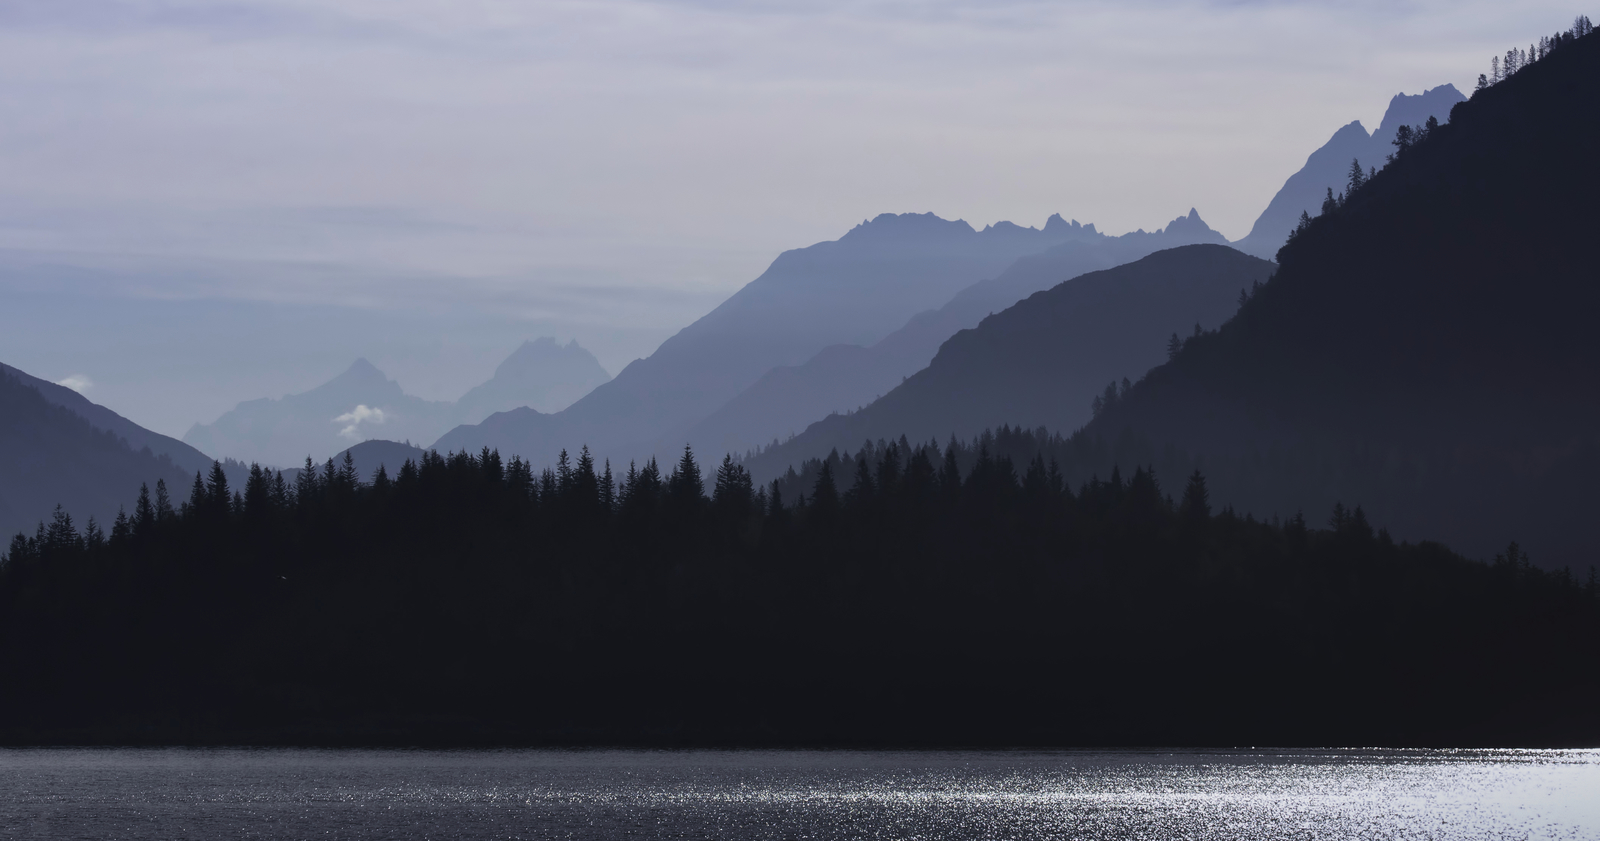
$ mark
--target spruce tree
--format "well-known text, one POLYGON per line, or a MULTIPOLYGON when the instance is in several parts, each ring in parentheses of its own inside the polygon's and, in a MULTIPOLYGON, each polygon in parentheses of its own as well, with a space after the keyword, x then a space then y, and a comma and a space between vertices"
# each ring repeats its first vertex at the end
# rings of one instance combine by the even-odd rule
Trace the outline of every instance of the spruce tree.
POLYGON ((1198 522, 1207 520, 1211 514, 1208 492, 1205 479, 1200 470, 1196 469, 1189 478, 1180 506, 1181 511, 1188 520, 1198 522))

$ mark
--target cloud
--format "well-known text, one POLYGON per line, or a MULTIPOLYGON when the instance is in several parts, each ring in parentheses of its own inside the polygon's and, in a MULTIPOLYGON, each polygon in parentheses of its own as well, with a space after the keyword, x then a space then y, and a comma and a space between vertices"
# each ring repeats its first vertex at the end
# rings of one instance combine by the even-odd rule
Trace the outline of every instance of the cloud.
POLYGON ((81 394, 84 394, 95 385, 87 375, 81 374, 74 374, 56 382, 57 385, 63 386, 81 394))
POLYGON ((352 440, 362 440, 358 427, 366 421, 375 424, 384 424, 386 417, 382 409, 369 407, 363 404, 358 404, 352 411, 335 417, 332 422, 348 424, 338 433, 343 437, 352 440))

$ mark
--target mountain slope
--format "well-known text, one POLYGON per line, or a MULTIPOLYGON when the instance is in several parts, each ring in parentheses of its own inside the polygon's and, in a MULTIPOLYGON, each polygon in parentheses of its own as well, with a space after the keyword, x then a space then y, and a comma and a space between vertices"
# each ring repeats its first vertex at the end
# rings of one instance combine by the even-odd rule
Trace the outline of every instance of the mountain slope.
MULTIPOLYGON (((927 365, 944 341, 961 330, 976 326, 986 315, 1005 309, 1025 297, 1086 272, 1131 262, 1159 250, 1194 243, 1226 243, 1226 239, 1204 223, 1194 209, 1152 234, 1141 230, 1114 238, 1071 223, 1078 236, 1041 253, 1021 257, 998 276, 967 287, 941 308, 917 314, 906 325, 869 348, 847 345, 829 347, 802 365, 776 367, 692 429, 687 437, 697 451, 715 456, 725 452, 739 452, 788 435, 833 412, 849 411, 872 401, 927 365)), ((1056 215, 1050 224, 1067 224, 1056 215)))
POLYGON ((1336 195, 1344 190, 1352 160, 1359 160, 1364 167, 1382 167, 1388 155, 1394 152, 1392 142, 1399 126, 1422 126, 1431 115, 1441 122, 1448 121, 1450 109, 1465 98, 1452 85, 1446 84, 1417 95, 1397 94, 1391 101, 1377 131, 1369 135, 1359 121, 1354 121, 1338 130, 1326 144, 1311 154, 1303 167, 1288 179, 1257 220, 1248 235, 1234 244, 1237 249, 1271 260, 1297 224, 1301 213, 1317 214, 1330 187, 1336 195))
POLYGON ((649 358, 634 361, 615 377, 563 411, 552 415, 520 410, 492 416, 481 425, 457 427, 434 444, 440 451, 489 447, 538 459, 588 443, 592 450, 618 459, 678 450, 688 429, 777 365, 798 365, 833 344, 871 345, 904 324, 913 314, 941 305, 960 290, 985 277, 992 277, 1020 257, 1086 234, 1063 223, 1038 230, 1003 222, 978 231, 963 221, 947 221, 930 214, 883 214, 854 228, 841 239, 783 253, 758 277, 708 314, 663 343, 649 358))
POLYGON ((211 424, 196 424, 184 435, 184 441, 216 456, 283 467, 300 464, 307 457, 318 459, 347 448, 354 442, 379 435, 389 439, 431 440, 450 426, 454 406, 450 403, 428 401, 405 394, 398 383, 389 379, 366 359, 358 359, 350 368, 332 380, 309 391, 277 399, 265 398, 243 402, 211 424))
POLYGON ((98 429, 78 413, 62 405, 53 405, 45 395, 7 370, 0 371, 0 532, 6 539, 20 531, 32 535, 39 520, 48 520, 57 503, 65 507, 81 529, 91 515, 107 530, 121 505, 131 511, 142 482, 152 486, 165 479, 175 499, 186 493, 193 474, 145 448, 135 451, 114 432, 98 429))
POLYGON ((86 420, 96 429, 110 432, 127 443, 135 451, 148 448, 157 456, 166 456, 178 467, 191 473, 209 470, 213 460, 204 453, 178 440, 146 429, 105 407, 91 401, 72 389, 32 376, 14 367, 0 364, 0 376, 8 375, 33 388, 51 405, 63 407, 86 420))
POLYGON ((1164 359, 1172 333, 1189 334, 1197 323, 1215 325, 1234 314, 1241 291, 1267 279, 1274 265, 1222 245, 1192 245, 1155 253, 1130 264, 1083 275, 1037 294, 948 339, 929 366, 856 414, 829 416, 790 441, 751 460, 747 465, 759 478, 768 478, 807 458, 877 439, 942 440, 953 434, 965 438, 1003 423, 1071 429, 1088 421, 1095 396, 1113 379, 1136 378, 1164 359))
POLYGON ((491 380, 472 388, 456 402, 454 417, 455 423, 478 423, 492 414, 524 406, 546 413, 560 411, 611 378, 593 355, 573 341, 564 346, 551 337, 541 337, 524 343, 498 366, 491 380))
POLYGON ((1587 566, 1600 556, 1600 536, 1588 522, 1600 503, 1600 347, 1591 339, 1600 308, 1591 244, 1600 221, 1594 139, 1600 132, 1600 38, 1569 40, 1552 54, 1454 108, 1451 121, 1379 173, 1343 207, 1319 219, 1281 250, 1282 270, 1221 332, 1198 339, 1089 426, 1088 433, 1107 441, 1140 440, 1145 459, 1176 451, 1207 466, 1215 499, 1263 514, 1326 511, 1336 501, 1364 506, 1370 519, 1404 536, 1438 538, 1473 554, 1488 554, 1515 537, 1542 563, 1587 566))

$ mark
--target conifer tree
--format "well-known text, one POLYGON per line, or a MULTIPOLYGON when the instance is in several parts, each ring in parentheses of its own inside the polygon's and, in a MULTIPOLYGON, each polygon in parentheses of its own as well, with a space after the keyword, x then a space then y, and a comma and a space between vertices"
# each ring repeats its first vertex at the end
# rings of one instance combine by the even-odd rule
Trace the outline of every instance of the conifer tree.
POLYGON ((126 541, 131 538, 132 530, 129 519, 121 506, 119 506, 119 510, 110 533, 110 540, 114 543, 121 543, 126 541))
POLYGON ((135 533, 142 535, 148 534, 156 520, 156 511, 151 501, 148 485, 142 482, 133 520, 133 529, 135 533))
POLYGON ((105 545, 105 536, 92 514, 88 519, 84 530, 83 541, 85 548, 91 550, 97 550, 105 545))
POLYGON ((868 457, 862 456, 857 459, 856 470, 851 488, 847 491, 844 500, 847 506, 856 509, 861 509, 871 505, 877 495, 876 484, 873 479, 868 457))
POLYGON ((615 511, 617 506, 615 481, 608 457, 605 461, 603 474, 600 478, 600 506, 603 513, 609 514, 615 511))
POLYGON ((1183 514, 1187 519, 1194 521, 1203 521, 1211 516, 1208 492, 1205 479, 1200 470, 1196 469, 1190 477, 1184 492, 1180 507, 1183 514))
POLYGON ((837 509, 839 501, 837 489, 833 477, 830 461, 824 460, 812 490, 811 504, 813 509, 819 512, 828 513, 837 509))
POLYGON ((231 505, 232 495, 229 489, 226 473, 220 462, 214 460, 205 489, 205 503, 213 516, 225 515, 231 505))

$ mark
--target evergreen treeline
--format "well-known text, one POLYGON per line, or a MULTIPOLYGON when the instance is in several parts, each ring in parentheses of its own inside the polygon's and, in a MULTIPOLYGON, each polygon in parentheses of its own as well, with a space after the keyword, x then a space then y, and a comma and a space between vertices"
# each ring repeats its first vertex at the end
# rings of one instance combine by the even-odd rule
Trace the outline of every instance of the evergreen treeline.
POLYGON ((1026 464, 1009 457, 1032 434, 1008 430, 970 447, 887 443, 855 458, 815 462, 809 486, 791 492, 795 479, 758 489, 731 459, 705 477, 689 452, 670 470, 631 467, 617 482, 585 453, 543 472, 493 453, 433 455, 362 483, 350 461, 301 471, 292 482, 257 467, 237 490, 219 466, 176 505, 159 487, 105 534, 81 535, 64 511, 32 537, 14 538, 0 571, 0 732, 8 741, 93 741, 1062 744, 1519 744, 1592 742, 1600 732, 1590 701, 1600 684, 1589 662, 1600 625, 1598 588, 1531 568, 1515 546, 1493 564, 1470 563, 1436 544, 1395 544, 1358 509, 1336 508, 1327 526, 1214 512, 1198 471, 1170 492, 1149 469, 1118 470, 1074 487, 1038 446, 1026 464))
POLYGON ((1574 23, 1568 30, 1542 37, 1537 44, 1530 44, 1527 50, 1516 48, 1507 51, 1503 59, 1498 56, 1490 58, 1490 73, 1479 75, 1476 90, 1482 90, 1510 78, 1517 72, 1550 55, 1559 49, 1593 32, 1593 25, 1587 16, 1580 15, 1574 19, 1574 23))

